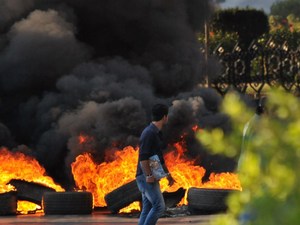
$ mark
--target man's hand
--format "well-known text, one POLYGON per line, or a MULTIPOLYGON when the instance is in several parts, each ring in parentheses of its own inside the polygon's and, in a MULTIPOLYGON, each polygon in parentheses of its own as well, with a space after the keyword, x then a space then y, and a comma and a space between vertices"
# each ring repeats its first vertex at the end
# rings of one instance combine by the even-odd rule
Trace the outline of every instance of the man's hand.
POLYGON ((169 184, 169 186, 172 186, 175 182, 174 178, 170 175, 172 174, 169 174, 167 177, 169 184))

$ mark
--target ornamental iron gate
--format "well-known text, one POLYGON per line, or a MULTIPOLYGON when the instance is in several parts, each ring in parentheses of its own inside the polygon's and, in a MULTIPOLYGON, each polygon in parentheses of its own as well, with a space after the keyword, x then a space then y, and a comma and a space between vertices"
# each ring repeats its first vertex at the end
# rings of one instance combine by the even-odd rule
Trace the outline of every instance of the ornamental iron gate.
POLYGON ((260 96, 262 91, 266 86, 273 87, 281 87, 288 91, 298 95, 300 91, 300 46, 296 49, 291 49, 286 42, 278 45, 271 37, 264 45, 259 43, 258 41, 253 41, 247 50, 243 50, 238 44, 228 53, 220 43, 212 54, 217 56, 222 66, 222 71, 220 76, 215 79, 211 80, 209 85, 214 88, 224 96, 228 91, 228 90, 233 88, 241 93, 245 93, 250 92, 257 96, 260 96))

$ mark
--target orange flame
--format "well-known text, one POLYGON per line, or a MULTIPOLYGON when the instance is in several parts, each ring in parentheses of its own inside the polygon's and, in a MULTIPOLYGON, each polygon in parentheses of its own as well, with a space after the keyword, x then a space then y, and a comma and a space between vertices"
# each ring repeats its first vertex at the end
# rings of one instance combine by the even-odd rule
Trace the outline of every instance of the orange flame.
POLYGON ((46 175, 45 169, 39 164, 37 160, 31 157, 25 155, 19 152, 13 153, 9 151, 5 148, 0 148, 0 175, 1 173, 0 180, 0 184, 5 185, 12 179, 20 179, 31 182, 39 183, 52 188, 58 191, 65 191, 62 187, 54 183, 53 179, 46 175))
POLYGON ((86 153, 77 157, 75 161, 71 164, 73 176, 77 186, 79 189, 83 189, 89 191, 93 193, 94 201, 94 205, 102 207, 106 205, 104 198, 106 194, 123 185, 135 179, 135 174, 137 162, 137 150, 130 146, 129 146, 120 151, 115 152, 113 161, 109 162, 104 162, 98 165, 94 162, 90 154, 86 153))
POLYGON ((10 192, 11 191, 15 191, 16 190, 15 187, 9 184, 6 185, 0 184, 0 193, 10 192))
POLYGON ((240 181, 237 174, 231 173, 225 172, 227 173, 222 173, 218 174, 212 173, 210 174, 209 181, 205 183, 200 187, 202 188, 223 189, 236 190, 243 191, 241 186, 240 181))
MULTIPOLYGON (((177 190, 182 187, 187 190, 191 187, 196 187, 202 185, 202 179, 205 173, 205 169, 201 166, 195 165, 195 160, 188 159, 183 155, 187 148, 184 148, 184 142, 174 144, 174 151, 168 153, 164 156, 167 167, 172 175, 176 182, 172 187, 169 187, 167 179, 162 179, 160 183, 162 191, 173 192, 177 190)), ((179 204, 187 204, 187 191, 185 196, 179 204)))
MULTIPOLYGON (((57 191, 65 191, 62 187, 56 184, 51 177, 47 176, 44 168, 39 164, 37 160, 31 157, 26 156, 22 153, 18 152, 14 153, 10 152, 7 148, 0 148, 0 193, 6 192, 12 190, 12 186, 6 184, 12 179, 20 179, 25 181, 38 183, 49 187, 54 189, 57 191)), ((24 209, 22 213, 26 213, 24 209)))
MULTIPOLYGON (((80 189, 84 189, 93 193, 95 206, 107 206, 104 199, 105 195, 117 188, 135 179, 135 175, 138 156, 138 148, 134 148, 129 146, 120 151, 116 151, 113 155, 112 162, 104 162, 100 164, 96 164, 93 160, 90 154, 79 155, 72 164, 72 170, 76 184, 80 189)), ((210 178, 210 182, 203 184, 202 179, 205 173, 205 169, 201 166, 195 165, 195 160, 188 159, 184 156, 185 148, 184 142, 174 144, 174 150, 164 155, 165 161, 169 170, 176 182, 172 187, 169 187, 167 179, 162 179, 160 183, 162 191, 173 192, 182 187, 187 190, 191 187, 204 187, 210 185, 211 188, 233 189, 242 190, 237 175, 228 173, 216 174, 212 174, 210 178)), ((122 212, 127 212, 131 209, 139 209, 139 203, 134 203, 128 208, 122 210, 122 212)), ((187 196, 185 196, 179 204, 187 204, 187 196)))
POLYGON ((141 202, 137 201, 132 203, 131 204, 124 208, 119 211, 119 213, 129 213, 135 210, 140 210, 140 203, 141 202))
POLYGON ((78 140, 79 144, 83 144, 93 141, 93 138, 87 135, 81 134, 80 134, 78 138, 78 140))
POLYGON ((34 203, 26 201, 18 201, 17 206, 17 211, 21 213, 22 214, 28 214, 30 212, 35 212, 33 213, 39 212, 43 212, 42 207, 34 203))
POLYGON ((192 128, 193 131, 196 132, 200 129, 198 126, 199 125, 194 125, 192 128))

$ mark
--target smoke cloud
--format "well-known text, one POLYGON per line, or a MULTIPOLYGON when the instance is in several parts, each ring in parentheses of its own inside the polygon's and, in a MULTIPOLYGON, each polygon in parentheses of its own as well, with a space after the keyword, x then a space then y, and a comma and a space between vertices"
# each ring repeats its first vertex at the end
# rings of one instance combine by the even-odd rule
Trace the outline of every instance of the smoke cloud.
MULTIPOLYGON (((169 143, 176 142, 183 132, 190 132, 192 126, 196 124, 203 128, 220 127, 226 131, 230 129, 227 116, 218 112, 222 99, 215 90, 199 88, 198 83, 204 80, 204 59, 194 33, 202 29, 204 21, 210 16, 213 7, 208 0, 116 0, 112 1, 100 0, 81 1, 76 0, 3 0, 0 3, 0 139, 0 145, 23 151, 36 157, 45 167, 48 173, 62 183, 70 170, 70 163, 81 153, 89 151, 97 161, 103 162, 105 150, 115 147, 119 148, 129 145, 137 146, 141 130, 150 122, 150 109, 153 104, 158 102, 170 105, 170 122, 166 129, 166 137, 169 143), (89 139, 82 145, 78 139, 80 135, 89 139)), ((188 144, 190 157, 203 156, 202 162, 212 159, 195 139, 191 132, 188 144)), ((210 69, 211 75, 218 72, 210 69)))
POLYGON ((33 8, 35 0, 22 0, 24 1, 16 0, 1 0, 0 5, 0 34, 4 31, 12 24, 17 20, 21 18, 22 16, 23 15, 31 9, 33 8))
POLYGON ((35 10, 25 19, 15 23, 11 28, 8 34, 9 39, 9 43, 3 51, 0 57, 1 88, 7 93, 33 90, 46 90, 54 86, 58 78, 79 63, 84 61, 87 55, 87 51, 85 47, 76 40, 74 33, 75 29, 72 24, 68 23, 57 11, 51 10, 45 11, 35 10))

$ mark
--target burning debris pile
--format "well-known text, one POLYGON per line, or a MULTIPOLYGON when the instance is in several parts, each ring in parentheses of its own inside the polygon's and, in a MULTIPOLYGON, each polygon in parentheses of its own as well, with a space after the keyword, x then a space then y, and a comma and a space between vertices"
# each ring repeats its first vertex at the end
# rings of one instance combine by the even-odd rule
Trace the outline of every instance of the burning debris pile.
MULTIPOLYGON (((4 0, 0 11, 0 144, 4 148, 0 151, 1 163, 0 169, 9 177, 1 175, 0 182, 5 188, 10 179, 20 179, 44 184, 58 191, 71 190, 75 187, 93 192, 94 206, 105 206, 104 195, 134 179, 134 173, 137 157, 138 140, 140 133, 150 120, 149 116, 151 107, 154 103, 161 102, 170 105, 170 120, 165 132, 169 147, 166 157, 166 163, 177 162, 168 166, 179 184, 174 189, 183 187, 200 186, 211 177, 216 180, 221 172, 233 171, 234 162, 221 156, 210 156, 194 137, 194 130, 219 127, 226 131, 230 130, 230 123, 227 116, 218 111, 222 99, 214 90, 197 87, 204 77, 204 60, 194 33, 201 30, 204 22, 214 9, 209 0, 141 0, 117 1, 95 0, 87 2, 76 0, 28 0, 18 1, 4 0), (27 164, 19 170, 11 165, 16 165, 23 156, 27 164), (41 174, 39 178, 27 177, 26 172, 29 167, 34 174, 41 174), (31 168, 35 164, 39 169, 31 168), (122 176, 123 180, 115 181, 122 176), (41 177, 50 181, 40 180, 41 177)), ((209 73, 217 75, 217 67, 216 70, 209 73)), ((217 65, 209 60, 208 65, 217 65)), ((185 197, 180 204, 187 203, 185 197)))
MULTIPOLYGON (((86 153, 78 156, 72 164, 72 171, 76 185, 79 189, 87 191, 93 194, 93 203, 95 207, 102 207, 106 206, 105 197, 114 190, 134 180, 138 151, 132 147, 128 146, 122 150, 114 152, 112 160, 100 164, 96 164, 89 154, 86 153)), ((1 193, 9 192, 10 190, 14 190, 11 185, 5 185, 9 183, 13 185, 20 191, 22 196, 26 196, 28 200, 41 206, 42 191, 48 192, 53 190, 39 190, 42 188, 36 187, 38 191, 34 191, 35 186, 31 183, 27 184, 22 181, 14 180, 18 179, 35 182, 37 184, 41 184, 60 192, 65 190, 54 183, 52 179, 45 174, 45 170, 38 164, 36 160, 21 153, 12 153, 5 149, 0 150, 0 161, 3 162, 0 167, 2 176, 0 187, 6 187, 6 189, 2 189, 1 193), (30 192, 29 187, 35 194, 25 192, 30 192), (25 190, 20 189, 25 185, 25 190)), ((230 173, 211 174, 208 182, 201 182, 206 170, 200 166, 194 165, 195 161, 187 159, 184 155, 185 150, 181 143, 176 143, 171 151, 165 155, 167 164, 176 181, 175 185, 168 187, 167 180, 161 180, 161 190, 171 193, 183 188, 187 190, 192 187, 219 189, 241 190, 240 183, 236 174, 230 173)), ((18 210, 24 212, 28 211, 28 202, 18 201, 18 210)), ((134 203, 121 211, 126 212, 133 210, 139 210, 139 203, 134 203)), ((187 204, 187 191, 182 200, 177 202, 180 205, 187 204)), ((82 142, 82 136, 77 139, 82 142)), ((41 208, 37 206, 30 206, 39 209, 41 208)))
POLYGON ((14 153, 5 148, 0 148, 0 160, 1 164, 0 169, 0 194, 8 192, 13 191, 18 191, 19 198, 18 205, 18 211, 25 213, 31 210, 41 209, 42 192, 35 191, 33 183, 35 183, 40 186, 47 191, 65 191, 62 187, 54 182, 52 178, 46 175, 46 171, 34 158, 27 156, 22 153, 18 152, 14 153), (19 189, 17 190, 17 186, 19 189))

